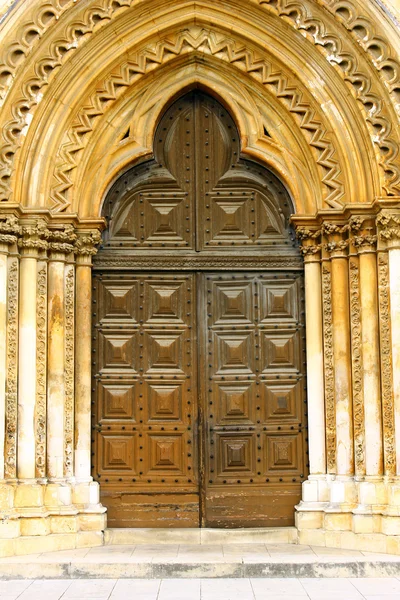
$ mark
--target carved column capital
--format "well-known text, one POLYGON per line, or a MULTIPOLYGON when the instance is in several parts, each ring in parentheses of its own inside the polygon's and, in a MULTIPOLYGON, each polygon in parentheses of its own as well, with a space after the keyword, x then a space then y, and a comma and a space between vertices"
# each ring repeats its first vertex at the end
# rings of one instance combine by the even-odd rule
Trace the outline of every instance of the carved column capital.
POLYGON ((351 228, 351 224, 347 223, 343 225, 330 222, 325 222, 323 225, 322 230, 328 242, 323 246, 331 258, 340 258, 348 256, 348 249, 349 243, 348 234, 351 228))
POLYGON ((74 227, 69 224, 57 229, 51 229, 50 232, 48 246, 50 260, 65 260, 66 256, 74 251, 74 245, 77 238, 74 227))
POLYGON ((297 227, 296 232, 297 237, 300 241, 300 250, 303 256, 305 262, 318 262, 321 257, 321 244, 316 242, 321 236, 321 229, 315 228, 297 227))
POLYGON ((21 224, 20 236, 18 240, 18 246, 22 255, 37 258, 40 251, 47 250, 50 233, 44 220, 40 219, 32 223, 21 224))
POLYGON ((92 230, 88 231, 78 231, 74 249, 76 256, 76 260, 77 264, 91 266, 92 262, 92 256, 96 254, 98 250, 98 246, 101 241, 101 235, 100 231, 96 230, 92 230))
POLYGON ((380 240, 386 243, 389 248, 400 248, 400 210, 392 211, 383 210, 377 217, 376 222, 378 228, 380 240))
POLYGON ((17 243, 17 238, 20 234, 21 230, 18 220, 18 218, 13 215, 4 215, 4 218, 0 222, 0 244, 7 246, 17 243))
POLYGON ((373 218, 367 218, 356 215, 351 218, 349 222, 351 235, 350 241, 358 254, 373 253, 376 251, 377 238, 376 231, 376 227, 373 218))

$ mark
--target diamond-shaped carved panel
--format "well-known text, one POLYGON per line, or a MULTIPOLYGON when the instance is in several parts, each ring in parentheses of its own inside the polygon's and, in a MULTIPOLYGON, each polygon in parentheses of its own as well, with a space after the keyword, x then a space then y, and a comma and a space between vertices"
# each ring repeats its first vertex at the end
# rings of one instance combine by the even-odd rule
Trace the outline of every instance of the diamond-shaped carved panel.
POLYGON ((254 338, 252 332, 246 333, 225 333, 219 332, 215 334, 214 344, 216 355, 216 374, 251 374, 253 371, 253 357, 254 338))
POLYGON ((263 373, 284 371, 287 373, 297 373, 300 369, 301 363, 300 340, 298 332, 293 333, 289 332, 272 333, 262 332, 263 373))
POLYGON ((158 333, 148 333, 146 337, 147 369, 147 373, 156 373, 161 374, 168 373, 183 373, 182 364, 182 348, 181 348, 183 332, 160 332, 158 333))
POLYGON ((290 281, 264 281, 260 282, 260 297, 261 323, 270 321, 274 323, 287 322, 297 322, 299 318, 298 281, 288 280, 290 281))
POLYGON ((244 475, 249 476, 254 474, 255 460, 255 440, 251 434, 248 435, 240 433, 236 434, 217 434, 217 442, 218 454, 217 458, 218 470, 218 475, 221 476, 225 475, 229 476, 244 475))
POLYGON ((251 239, 249 195, 236 197, 229 196, 225 197, 219 196, 214 196, 211 201, 212 205, 212 215, 211 219, 212 229, 211 237, 206 235, 206 240, 207 238, 210 244, 217 243, 220 241, 232 242, 230 241, 250 241, 251 239))
POLYGON ((160 434, 148 435, 148 473, 162 473, 178 475, 182 474, 183 470, 183 440, 181 434, 172 435, 168 434, 162 435, 160 434))
POLYGON ((225 384, 219 382, 214 384, 214 392, 213 396, 216 407, 217 419, 217 424, 246 424, 253 423, 255 419, 254 394, 254 384, 234 382, 225 384))
POLYGON ((134 389, 135 387, 133 383, 128 384, 106 383, 99 383, 99 399, 100 403, 99 412, 99 420, 108 419, 135 420, 135 402, 134 389))
POLYGON ((298 472, 302 461, 302 437, 301 433, 293 434, 278 434, 272 433, 266 434, 267 452, 267 473, 273 474, 277 472, 289 472, 294 474, 298 472))
POLYGON ((213 287, 213 297, 212 301, 213 305, 213 325, 239 325, 241 324, 248 325, 253 323, 253 300, 251 282, 236 282, 228 281, 226 282, 214 282, 213 287))
POLYGON ((153 197, 151 198, 147 196, 144 201, 145 214, 144 215, 144 233, 145 237, 144 244, 152 243, 185 244, 189 241, 190 230, 189 223, 185 218, 185 206, 183 198, 171 198, 153 197))
POLYGON ((137 282, 122 283, 110 282, 100 282, 99 280, 98 284, 100 288, 98 296, 100 300, 98 306, 100 324, 116 324, 120 323, 126 325, 132 325, 137 323, 137 301, 138 297, 137 292, 137 282))
POLYGON ((185 307, 184 290, 184 286, 183 282, 174 283, 170 281, 166 282, 160 281, 154 282, 147 282, 147 288, 146 321, 148 323, 184 323, 183 312, 185 307))
POLYGON ((99 340, 100 352, 99 361, 100 373, 109 373, 118 371, 122 371, 126 375, 131 375, 136 373, 136 357, 137 333, 132 333, 121 334, 113 333, 99 333, 99 340))
POLYGON ((301 422, 301 409, 302 405, 301 400, 301 382, 278 382, 265 382, 262 388, 263 392, 262 403, 264 411, 263 420, 273 422, 301 422))
POLYGON ((101 459, 101 470, 111 473, 125 472, 129 471, 133 475, 135 472, 134 464, 136 451, 135 453, 136 436, 132 434, 126 435, 111 434, 104 435, 100 432, 99 437, 99 451, 101 459))
POLYGON ((148 419, 151 421, 181 421, 182 417, 182 384, 178 383, 170 383, 158 382, 154 383, 148 384, 148 419))

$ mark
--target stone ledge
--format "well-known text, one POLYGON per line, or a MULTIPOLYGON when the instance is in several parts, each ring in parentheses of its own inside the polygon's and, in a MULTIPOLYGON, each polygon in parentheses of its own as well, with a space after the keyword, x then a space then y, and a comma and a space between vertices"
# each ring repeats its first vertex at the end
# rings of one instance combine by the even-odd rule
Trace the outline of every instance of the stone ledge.
POLYGON ((253 543, 282 543, 297 544, 298 533, 296 527, 284 527, 280 528, 245 528, 241 529, 179 528, 174 529, 168 528, 144 528, 106 529, 104 533, 104 545, 160 544, 182 543, 187 544, 217 544, 230 543, 234 544, 253 543))
POLYGON ((96 578, 100 579, 135 578, 157 579, 166 578, 247 578, 252 577, 279 578, 364 577, 389 577, 398 576, 400 561, 377 559, 354 560, 350 557, 338 559, 315 557, 312 561, 304 558, 281 557, 260 562, 246 562, 235 560, 220 562, 210 558, 196 561, 168 561, 148 562, 132 561, 110 562, 100 559, 95 562, 85 562, 80 559, 76 560, 44 561, 16 562, 1 563, 0 579, 32 579, 36 578, 59 579, 96 578))

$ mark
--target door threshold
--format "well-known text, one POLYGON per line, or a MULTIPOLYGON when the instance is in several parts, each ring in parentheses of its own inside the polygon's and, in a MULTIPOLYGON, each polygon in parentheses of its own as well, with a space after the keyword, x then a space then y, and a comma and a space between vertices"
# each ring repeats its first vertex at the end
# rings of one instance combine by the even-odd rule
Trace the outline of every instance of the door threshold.
POLYGON ((236 544, 267 543, 272 544, 276 543, 293 544, 298 544, 298 530, 294 527, 246 528, 232 529, 198 528, 107 528, 104 533, 104 545, 129 545, 152 544, 216 544, 231 543, 236 544))

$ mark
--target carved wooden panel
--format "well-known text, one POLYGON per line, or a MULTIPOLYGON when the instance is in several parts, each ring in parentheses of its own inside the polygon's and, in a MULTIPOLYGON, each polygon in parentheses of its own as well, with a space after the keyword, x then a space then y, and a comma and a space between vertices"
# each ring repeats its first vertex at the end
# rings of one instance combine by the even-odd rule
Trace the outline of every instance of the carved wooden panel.
POLYGON ((145 527, 248 526, 292 525, 294 521, 294 505, 300 500, 301 482, 306 476, 304 315, 300 257, 289 224, 291 205, 289 195, 276 176, 265 168, 240 156, 240 137, 234 120, 220 103, 196 89, 172 104, 161 118, 155 134, 153 158, 131 168, 116 181, 107 195, 103 213, 109 223, 96 261, 93 297, 94 344, 93 367, 93 477, 101 483, 101 500, 108 508, 109 526, 145 527))
POLYGON ((196 332, 195 279, 191 274, 178 275, 172 274, 151 275, 142 273, 116 277, 109 275, 95 277, 93 288, 94 336, 94 355, 93 384, 95 403, 93 415, 93 448, 94 456, 93 475, 101 484, 102 500, 109 509, 109 522, 118 526, 128 521, 135 525, 135 509, 147 505, 147 524, 163 526, 174 524, 174 518, 158 512, 157 503, 149 499, 149 494, 166 494, 171 505, 179 505, 190 526, 198 526, 198 469, 196 440, 194 435, 197 417, 196 332), (124 503, 129 498, 129 511, 124 503))
POLYGON ((283 249, 286 255, 295 254, 288 224, 291 203, 287 192, 276 176, 264 168, 240 157, 240 137, 234 120, 218 101, 197 90, 178 99, 164 114, 157 129, 154 140, 154 158, 134 167, 126 173, 112 186, 105 203, 104 214, 109 220, 109 229, 105 234, 105 252, 111 256, 123 247, 144 248, 154 253, 163 248, 182 250, 223 250, 227 248, 240 247, 258 251, 268 246, 274 253, 283 249))
POLYGON ((204 430, 205 480, 203 524, 213 526, 286 525, 293 523, 294 516, 293 507, 283 499, 290 497, 293 502, 300 500, 301 482, 306 472, 305 446, 304 331, 301 277, 295 274, 274 274, 239 273, 235 274, 209 274, 204 277, 206 287, 203 304, 204 317, 199 318, 200 323, 207 323, 203 336, 206 346, 207 364, 204 369, 204 390, 205 402, 204 430), (237 506, 243 501, 246 507, 245 515, 237 506), (265 500, 273 489, 273 500, 266 504, 265 500))

